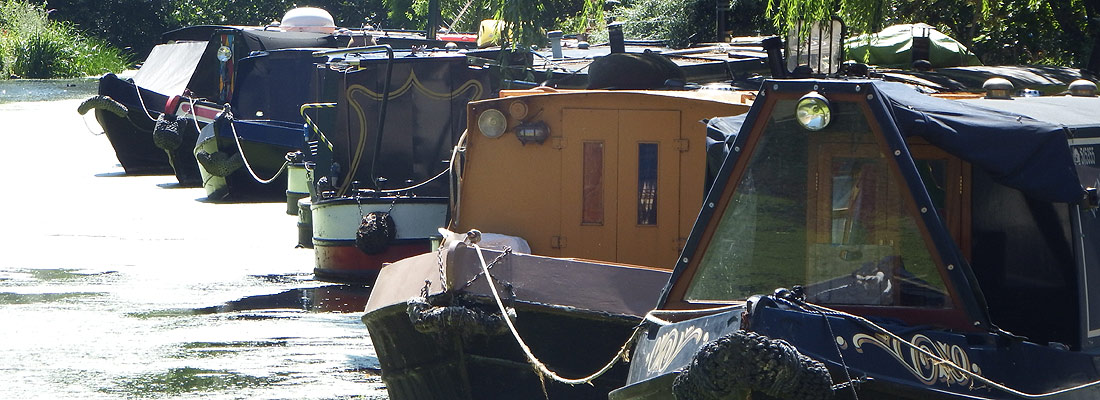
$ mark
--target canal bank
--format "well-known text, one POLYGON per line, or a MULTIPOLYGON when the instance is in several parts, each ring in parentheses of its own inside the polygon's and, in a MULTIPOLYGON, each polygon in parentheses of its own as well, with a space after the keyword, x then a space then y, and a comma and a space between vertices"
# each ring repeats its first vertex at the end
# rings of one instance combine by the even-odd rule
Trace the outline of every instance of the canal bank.
POLYGON ((285 214, 284 203, 206 203, 204 189, 178 187, 173 176, 125 176, 105 136, 92 134, 99 129, 92 117, 84 118, 75 111, 81 99, 36 102, 0 102, 0 130, 9 144, 0 178, 6 200, 0 228, 0 370, 8 380, 0 389, 0 398, 386 398, 374 353, 360 318, 366 290, 312 281, 313 251, 297 248, 296 218, 285 214))

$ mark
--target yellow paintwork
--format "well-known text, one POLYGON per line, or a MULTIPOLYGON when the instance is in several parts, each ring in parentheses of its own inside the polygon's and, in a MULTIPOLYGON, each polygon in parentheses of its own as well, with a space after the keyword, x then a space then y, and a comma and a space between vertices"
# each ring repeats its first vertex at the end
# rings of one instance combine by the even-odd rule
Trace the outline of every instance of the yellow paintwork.
POLYGON ((468 106, 468 136, 457 207, 453 212, 453 228, 462 231, 469 229, 520 236, 529 241, 533 254, 590 259, 671 269, 693 224, 704 197, 706 127, 702 120, 719 116, 739 115, 747 111, 753 95, 746 92, 720 91, 554 91, 550 88, 527 91, 505 91, 502 98, 471 102, 468 106), (601 143, 603 155, 602 177, 603 223, 581 224, 582 202, 583 143, 601 143), (657 225, 638 225, 638 143, 656 143, 658 150, 657 225), (509 118, 508 130, 495 140, 482 135, 477 126, 477 117, 488 108, 496 108, 509 118), (521 144, 514 133, 517 124, 543 121, 549 128, 550 136, 543 144, 521 144))

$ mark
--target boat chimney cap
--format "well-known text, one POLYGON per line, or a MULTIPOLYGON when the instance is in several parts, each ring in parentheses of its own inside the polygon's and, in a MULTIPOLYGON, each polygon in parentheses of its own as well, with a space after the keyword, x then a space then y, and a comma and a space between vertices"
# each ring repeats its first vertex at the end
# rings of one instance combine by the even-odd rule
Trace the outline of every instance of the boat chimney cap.
POLYGON ((1094 97, 1096 96, 1097 86, 1094 82, 1083 79, 1079 79, 1069 83, 1068 90, 1071 96, 1094 97))
POLYGON ((991 99, 1011 99, 1011 94, 1014 88, 1011 82, 1006 79, 998 77, 993 77, 984 82, 983 88, 986 92, 986 98, 991 99))
POLYGON ((285 31, 327 33, 333 33, 336 28, 333 18, 330 13, 321 8, 311 7, 300 7, 289 10, 284 16, 279 27, 285 31))

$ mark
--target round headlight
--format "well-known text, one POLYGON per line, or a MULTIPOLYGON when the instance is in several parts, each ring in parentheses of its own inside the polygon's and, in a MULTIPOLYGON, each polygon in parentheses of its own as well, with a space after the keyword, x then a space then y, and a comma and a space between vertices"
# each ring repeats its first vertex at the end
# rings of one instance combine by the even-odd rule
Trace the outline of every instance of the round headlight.
POLYGON ((805 128, 812 131, 817 131, 825 128, 831 122, 831 110, 829 101, 826 98, 815 91, 805 95, 798 101, 795 112, 797 121, 805 128))
POLYGON ((217 51, 216 57, 219 61, 224 62, 228 61, 232 56, 231 49, 226 46, 221 46, 217 51))
POLYGON ((483 135, 490 138, 496 138, 501 136, 505 131, 507 127, 507 120, 503 113, 499 110, 490 108, 482 112, 478 118, 478 127, 483 135))

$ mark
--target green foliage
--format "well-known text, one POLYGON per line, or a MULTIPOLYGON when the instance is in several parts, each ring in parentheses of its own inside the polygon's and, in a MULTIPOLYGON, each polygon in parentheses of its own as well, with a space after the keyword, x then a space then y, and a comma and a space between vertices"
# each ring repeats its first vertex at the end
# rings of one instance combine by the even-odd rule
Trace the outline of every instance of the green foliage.
POLYGON ((623 22, 624 35, 628 38, 663 40, 671 47, 680 48, 686 47, 694 43, 715 41, 716 9, 712 0, 636 0, 611 13, 619 21, 623 22))
POLYGON ((44 79, 56 77, 71 77, 76 75, 73 69, 75 66, 67 62, 75 58, 65 41, 55 33, 48 30, 30 32, 27 37, 15 41, 12 50, 13 61, 10 73, 20 77, 36 79, 44 79))
POLYGON ((1095 0, 768 0, 768 16, 778 31, 785 32, 799 20, 811 20, 839 16, 845 23, 850 35, 877 32, 887 25, 923 22, 933 26, 964 44, 988 65, 1027 64, 1051 64, 1096 69, 1100 68, 1100 31, 1100 8, 1095 0))
POLYGON ((51 20, 49 11, 40 6, 21 0, 1 0, 0 5, 0 69, 5 77, 11 75, 27 78, 60 78, 102 74, 106 72, 119 72, 127 66, 129 60, 121 52, 105 44, 103 40, 85 38, 68 23, 51 20))

